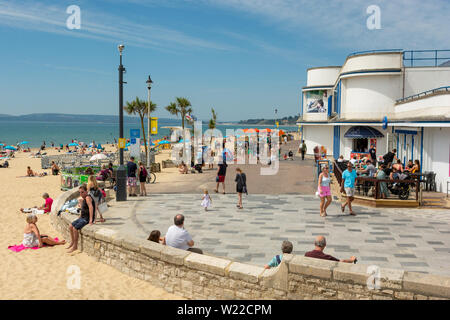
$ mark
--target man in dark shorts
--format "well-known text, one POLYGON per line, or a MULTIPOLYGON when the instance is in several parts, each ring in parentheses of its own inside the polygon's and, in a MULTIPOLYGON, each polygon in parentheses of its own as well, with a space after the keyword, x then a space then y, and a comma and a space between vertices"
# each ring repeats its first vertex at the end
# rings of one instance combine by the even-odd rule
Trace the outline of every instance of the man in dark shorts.
POLYGON ((326 240, 324 236, 317 236, 315 242, 314 241, 315 247, 316 248, 312 251, 304 253, 306 257, 321 259, 333 261, 343 262, 350 263, 356 263, 357 259, 353 255, 350 259, 346 259, 340 260, 330 255, 323 253, 324 248, 325 250, 326 244, 326 240))
POLYGON ((134 162, 135 158, 132 156, 127 164, 127 184, 129 188, 129 196, 137 196, 136 192, 137 182, 136 172, 138 168, 137 167, 136 163, 134 162))
POLYGON ((85 184, 84 184, 79 187, 79 191, 80 195, 83 200, 81 206, 81 212, 80 216, 77 220, 73 221, 69 228, 69 232, 71 237, 71 241, 69 247, 66 248, 69 249, 68 254, 76 250, 77 250, 78 240, 79 236, 79 232, 86 224, 92 225, 94 221, 95 217, 95 208, 94 201, 88 193, 87 188, 85 184))
POLYGON ((219 168, 218 168, 216 180, 217 184, 216 188, 214 191, 218 194, 219 184, 222 183, 223 189, 223 194, 225 194, 225 183, 226 171, 227 165, 225 161, 221 162, 223 163, 219 163, 219 168))

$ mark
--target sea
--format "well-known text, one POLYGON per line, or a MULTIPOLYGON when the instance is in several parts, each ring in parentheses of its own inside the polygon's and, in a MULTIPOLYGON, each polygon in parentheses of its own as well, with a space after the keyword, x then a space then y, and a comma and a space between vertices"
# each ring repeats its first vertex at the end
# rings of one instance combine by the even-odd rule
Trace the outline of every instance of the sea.
MULTIPOLYGON (((114 139, 118 140, 119 134, 119 123, 92 123, 64 122, 13 121, 0 121, 0 143, 7 145, 16 145, 23 141, 30 142, 25 145, 33 148, 41 146, 45 140, 47 147, 53 143, 57 146, 61 144, 67 144, 76 139, 76 141, 89 143, 93 141, 97 144, 114 143, 114 139)), ((158 134, 152 136, 152 140, 163 138, 165 136, 170 136, 170 129, 160 127, 169 126, 181 126, 181 120, 175 121, 161 121, 158 125, 158 134)), ((226 133, 226 129, 233 129, 256 128, 260 129, 269 128, 273 130, 274 126, 260 125, 228 124, 218 124, 217 127, 225 137, 226 133)), ((130 129, 141 129, 140 120, 135 123, 131 122, 124 123, 124 138, 130 138, 130 129)), ((297 126, 280 126, 279 128, 287 132, 298 131, 297 126)), ((208 128, 207 124, 203 124, 202 131, 205 132, 208 128)))

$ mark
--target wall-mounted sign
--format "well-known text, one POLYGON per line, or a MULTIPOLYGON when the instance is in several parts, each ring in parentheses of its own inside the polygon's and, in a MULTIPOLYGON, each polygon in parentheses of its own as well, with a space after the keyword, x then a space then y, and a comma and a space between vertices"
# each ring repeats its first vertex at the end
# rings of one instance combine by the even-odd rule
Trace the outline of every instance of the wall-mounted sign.
POLYGON ((306 99, 306 113, 327 113, 328 109, 328 102, 327 91, 325 90, 311 90, 313 91, 308 91, 305 93, 306 99))

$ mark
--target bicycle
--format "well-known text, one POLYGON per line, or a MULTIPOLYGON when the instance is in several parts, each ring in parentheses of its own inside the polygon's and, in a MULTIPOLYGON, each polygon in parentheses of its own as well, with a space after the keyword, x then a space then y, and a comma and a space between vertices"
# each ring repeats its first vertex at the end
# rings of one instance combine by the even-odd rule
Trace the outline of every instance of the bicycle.
POLYGON ((152 172, 149 172, 147 176, 146 181, 148 183, 152 183, 152 184, 156 182, 156 174, 152 172))

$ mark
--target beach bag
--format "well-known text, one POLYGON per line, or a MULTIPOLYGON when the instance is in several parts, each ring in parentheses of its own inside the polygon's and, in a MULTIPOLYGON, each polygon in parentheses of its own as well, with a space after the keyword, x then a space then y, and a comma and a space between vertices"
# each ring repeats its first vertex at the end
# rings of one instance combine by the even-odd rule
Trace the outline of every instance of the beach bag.
POLYGON ((106 211, 107 213, 108 207, 106 201, 102 201, 98 206, 98 209, 99 213, 104 214, 106 211))

